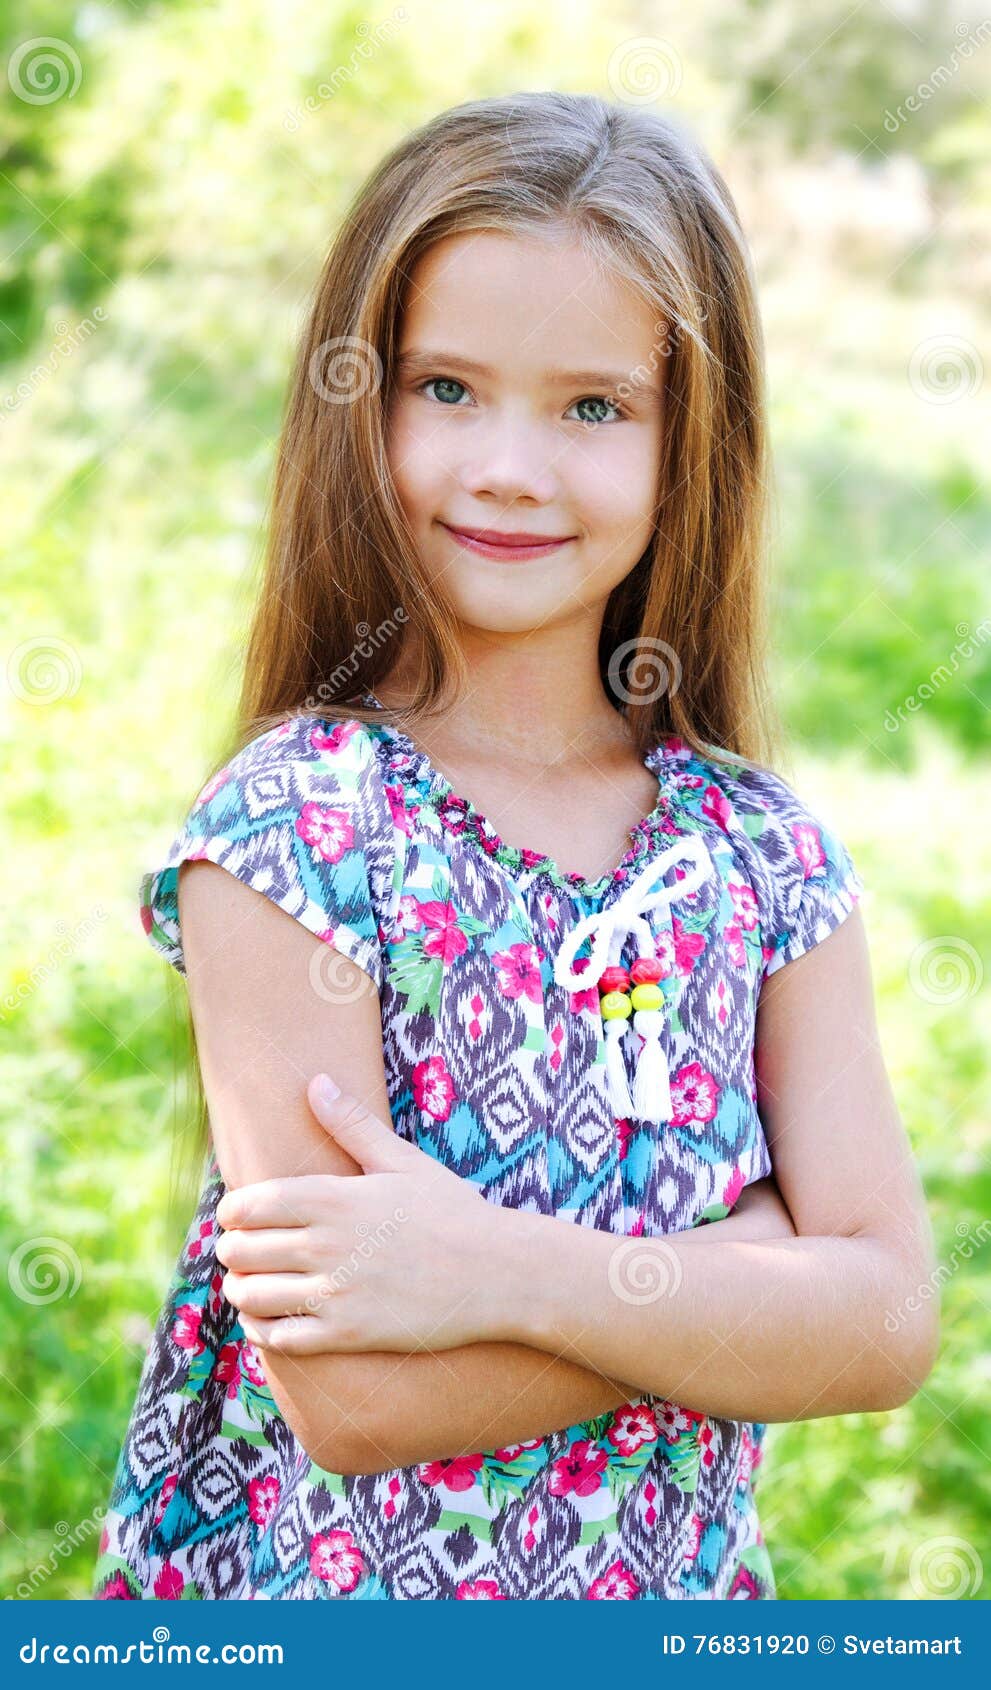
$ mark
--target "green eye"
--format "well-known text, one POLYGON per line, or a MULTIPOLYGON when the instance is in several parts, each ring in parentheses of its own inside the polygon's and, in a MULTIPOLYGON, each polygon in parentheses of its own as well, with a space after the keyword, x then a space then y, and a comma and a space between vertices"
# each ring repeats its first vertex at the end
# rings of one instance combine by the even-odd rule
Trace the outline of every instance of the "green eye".
POLYGON ((599 423, 610 420, 609 414, 602 415, 602 408, 605 407, 612 415, 614 419, 620 419, 623 413, 617 405, 603 396, 587 396, 576 401, 573 408, 584 406, 591 406, 599 409, 599 414, 588 416, 582 416, 576 419, 586 424, 599 423))
POLYGON ((431 378, 420 385, 419 392, 424 392, 431 387, 443 390, 459 390, 453 396, 449 392, 436 395, 438 402, 446 404, 453 398, 454 402, 458 403, 458 393, 463 394, 467 392, 465 386, 454 378, 431 378))

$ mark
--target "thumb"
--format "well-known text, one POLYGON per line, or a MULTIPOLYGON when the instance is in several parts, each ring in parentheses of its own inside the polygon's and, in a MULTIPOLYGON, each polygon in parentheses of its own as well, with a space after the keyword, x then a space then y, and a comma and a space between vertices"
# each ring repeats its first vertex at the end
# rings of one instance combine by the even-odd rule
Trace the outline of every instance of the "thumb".
POLYGON ((328 1075, 321 1073, 312 1078, 307 1088, 307 1097, 314 1114, 327 1133, 368 1173, 397 1172, 403 1166, 412 1147, 397 1137, 394 1130, 352 1095, 340 1090, 328 1075))

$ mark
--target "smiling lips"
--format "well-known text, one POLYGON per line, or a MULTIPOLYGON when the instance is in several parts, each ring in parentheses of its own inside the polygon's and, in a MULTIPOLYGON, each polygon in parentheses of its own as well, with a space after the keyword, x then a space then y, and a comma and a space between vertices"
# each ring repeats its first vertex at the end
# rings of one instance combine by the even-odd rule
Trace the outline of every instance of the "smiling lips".
POLYGON ((485 556, 504 561, 519 561, 546 556, 573 540, 574 536, 553 537, 522 531, 505 531, 458 528, 441 523, 461 546, 485 556))

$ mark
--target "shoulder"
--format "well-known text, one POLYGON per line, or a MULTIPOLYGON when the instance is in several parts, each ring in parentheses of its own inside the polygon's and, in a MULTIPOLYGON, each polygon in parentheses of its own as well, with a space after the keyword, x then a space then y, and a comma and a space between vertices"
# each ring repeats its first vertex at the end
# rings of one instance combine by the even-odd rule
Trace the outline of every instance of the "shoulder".
POLYGON ((785 776, 761 764, 739 762, 716 753, 700 759, 686 747, 678 755, 684 781, 692 790, 701 814, 726 834, 734 856, 752 886, 760 914, 764 977, 824 939, 847 916, 864 893, 864 885, 832 812, 823 800, 807 798, 785 776))
POLYGON ((395 884, 396 835, 373 736, 358 719, 327 719, 296 713, 259 733, 236 751, 199 791, 180 830, 157 865, 141 877, 140 901, 142 924, 149 941, 181 974, 185 971, 179 927, 178 871, 184 861, 206 860, 219 865, 287 911, 311 931, 341 948, 359 952, 362 965, 379 978, 377 940, 387 922, 395 884))

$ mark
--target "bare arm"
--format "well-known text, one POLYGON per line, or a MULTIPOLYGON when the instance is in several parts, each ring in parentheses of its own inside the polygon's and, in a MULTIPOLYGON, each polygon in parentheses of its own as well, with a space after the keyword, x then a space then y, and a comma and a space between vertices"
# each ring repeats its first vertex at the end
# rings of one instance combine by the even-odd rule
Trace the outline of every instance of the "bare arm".
MULTIPOLYGON (((191 1006, 217 1161, 227 1189, 269 1178, 307 1173, 356 1174, 359 1166, 327 1136, 309 1109, 304 1089, 315 1072, 330 1067, 341 1084, 385 1121, 391 1122, 383 1059, 379 1000, 367 975, 221 866, 198 861, 182 866, 179 878, 180 917, 191 1006)), ((376 1351, 295 1357, 263 1349, 263 1367, 280 1411, 317 1464, 335 1472, 375 1472, 468 1450, 496 1448, 594 1417, 629 1400, 637 1391, 596 1367, 511 1340, 465 1344, 439 1353, 376 1351)), ((698 1229, 697 1236, 723 1241, 794 1235, 791 1221, 771 1179, 744 1190, 731 1217, 698 1229)))
POLYGON ((758 1096, 779 1183, 799 1235, 766 1243, 713 1241, 707 1230, 660 1239, 638 1239, 638 1288, 644 1286, 644 1261, 652 1254, 660 1290, 653 1301, 623 1295, 623 1252, 634 1244, 583 1228, 557 1229, 542 1216, 498 1210, 480 1243, 481 1285, 494 1284, 493 1307, 478 1319, 481 1330, 509 1333, 554 1354, 566 1354, 706 1414, 745 1420, 776 1421, 896 1407, 915 1394, 931 1369, 939 1340, 931 1231, 918 1176, 879 1049, 866 937, 859 908, 827 939, 768 978, 761 995, 758 1018, 758 1096))

